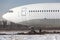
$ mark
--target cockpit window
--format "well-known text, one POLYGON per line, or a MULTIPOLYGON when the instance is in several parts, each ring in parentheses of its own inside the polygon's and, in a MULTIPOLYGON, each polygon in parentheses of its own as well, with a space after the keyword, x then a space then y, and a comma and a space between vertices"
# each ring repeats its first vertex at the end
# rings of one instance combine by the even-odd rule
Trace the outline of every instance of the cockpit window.
POLYGON ((13 13, 13 10, 10 10, 7 12, 12 13, 13 13))

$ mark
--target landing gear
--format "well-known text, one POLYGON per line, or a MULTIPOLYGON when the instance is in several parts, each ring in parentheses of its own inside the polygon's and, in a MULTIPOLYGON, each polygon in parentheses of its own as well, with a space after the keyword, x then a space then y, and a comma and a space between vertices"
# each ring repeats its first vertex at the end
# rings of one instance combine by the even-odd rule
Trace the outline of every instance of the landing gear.
POLYGON ((42 30, 40 29, 38 30, 39 32, 36 31, 36 29, 34 29, 34 26, 31 26, 30 29, 29 34, 41 34, 42 30))
POLYGON ((29 34, 36 34, 37 33, 32 25, 30 28, 30 30, 29 34))
POLYGON ((40 28, 39 31, 40 35, 42 32, 42 30, 40 28))

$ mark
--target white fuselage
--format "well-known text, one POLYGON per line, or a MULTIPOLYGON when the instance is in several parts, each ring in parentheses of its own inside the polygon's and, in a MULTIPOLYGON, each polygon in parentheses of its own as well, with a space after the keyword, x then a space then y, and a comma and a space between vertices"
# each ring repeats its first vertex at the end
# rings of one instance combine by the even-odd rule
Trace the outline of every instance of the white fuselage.
POLYGON ((31 26, 43 27, 47 26, 46 27, 50 26, 49 27, 53 26, 51 27, 59 27, 60 25, 60 3, 42 3, 38 4, 32 4, 18 7, 10 9, 11 10, 4 15, 3 14, 3 18, 7 20, 12 22, 21 24, 31 26))

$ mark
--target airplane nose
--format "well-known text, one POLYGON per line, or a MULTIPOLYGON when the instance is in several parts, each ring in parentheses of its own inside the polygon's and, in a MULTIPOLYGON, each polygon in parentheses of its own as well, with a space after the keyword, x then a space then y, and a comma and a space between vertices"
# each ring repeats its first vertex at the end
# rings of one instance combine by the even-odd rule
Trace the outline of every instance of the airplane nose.
POLYGON ((8 18, 7 14, 5 14, 1 17, 3 17, 3 19, 8 19, 7 16, 8 18))
POLYGON ((16 14, 12 13, 7 13, 3 15, 2 18, 11 22, 12 22, 16 23, 20 21, 19 20, 16 14))
POLYGON ((13 20, 13 15, 8 13, 7 13, 2 16, 3 18, 3 19, 11 21, 13 20))

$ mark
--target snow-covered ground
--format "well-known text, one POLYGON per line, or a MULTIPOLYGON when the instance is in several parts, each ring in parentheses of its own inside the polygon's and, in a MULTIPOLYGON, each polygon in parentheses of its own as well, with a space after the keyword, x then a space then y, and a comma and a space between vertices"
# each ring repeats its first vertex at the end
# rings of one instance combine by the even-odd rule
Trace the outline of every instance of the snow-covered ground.
POLYGON ((0 40, 60 40, 60 34, 46 34, 44 35, 0 35, 0 40))

